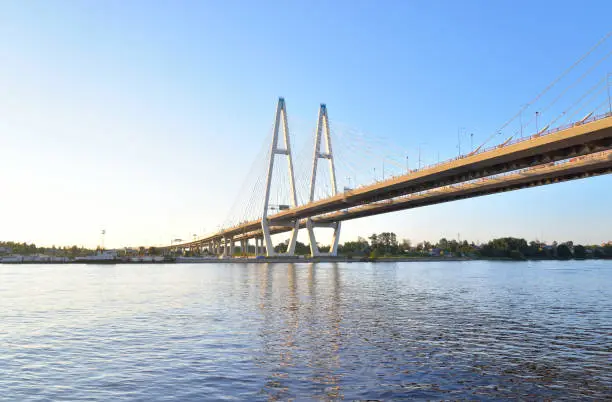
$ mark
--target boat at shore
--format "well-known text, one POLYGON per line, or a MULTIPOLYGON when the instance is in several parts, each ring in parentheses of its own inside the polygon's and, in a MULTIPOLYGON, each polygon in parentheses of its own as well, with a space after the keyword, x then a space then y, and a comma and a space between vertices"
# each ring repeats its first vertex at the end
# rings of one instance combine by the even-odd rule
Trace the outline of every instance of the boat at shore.
POLYGON ((69 258, 67 257, 51 256, 39 254, 34 255, 11 255, 0 257, 0 262, 9 264, 24 263, 63 263, 70 262, 69 258))
POLYGON ((114 250, 98 250, 95 255, 81 257, 77 257, 73 260, 76 262, 83 262, 88 263, 86 262, 103 263, 112 263, 118 261, 118 253, 114 250))
MULTIPOLYGON (((126 260, 129 262, 136 263, 161 263, 165 261, 166 261, 164 256, 132 256, 134 257, 130 257, 126 260)), ((126 261, 123 258, 122 261, 126 261)))

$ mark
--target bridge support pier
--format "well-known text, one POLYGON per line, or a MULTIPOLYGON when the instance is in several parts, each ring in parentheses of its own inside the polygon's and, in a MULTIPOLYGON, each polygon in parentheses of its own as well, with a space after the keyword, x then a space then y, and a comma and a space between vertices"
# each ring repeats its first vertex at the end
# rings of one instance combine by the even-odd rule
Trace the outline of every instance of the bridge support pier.
POLYGON ((262 255, 263 253, 263 249, 262 245, 263 239, 258 237, 256 237, 255 240, 255 255, 258 256, 262 255))
POLYGON ((230 239, 225 237, 223 239, 223 257, 228 257, 231 255, 230 248, 230 239))
MULTIPOLYGON (((313 202, 314 198, 318 163, 319 159, 327 159, 330 175, 332 197, 337 194, 337 185, 336 180, 334 158, 332 150, 331 135, 326 105, 322 103, 320 106, 317 127, 315 134, 314 149, 309 201, 313 202), (321 153, 321 144, 322 138, 325 142, 325 151, 321 153)), ((341 223, 337 222, 326 224, 321 224, 315 225, 311 218, 308 218, 306 224, 309 236, 311 255, 313 257, 324 255, 336 256, 339 240, 341 223), (317 243, 314 231, 315 227, 328 227, 334 230, 329 252, 324 254, 320 253, 317 243)))
POLYGON ((323 256, 337 256, 337 251, 339 243, 341 224, 340 222, 336 222, 327 224, 315 224, 312 219, 308 218, 306 224, 308 232, 310 244, 311 254, 312 257, 323 256), (330 246, 329 252, 325 253, 321 253, 318 246, 314 232, 314 229, 317 227, 333 228, 332 240, 330 246))
MULTIPOLYGON (((268 213, 274 163, 276 155, 282 155, 286 156, 288 165, 289 181, 291 201, 291 207, 297 207, 297 199, 292 158, 289 132, 287 118, 286 106, 283 98, 279 98, 277 106, 270 155, 266 184, 266 189, 261 223, 266 254, 268 256, 272 256, 276 255, 271 237, 270 228, 270 223, 268 220, 268 213), (284 142, 284 148, 278 148, 278 142, 279 132, 282 127, 284 142)), ((287 251, 284 255, 294 255, 295 249, 295 245, 299 228, 299 219, 292 223, 293 227, 290 242, 287 251)))

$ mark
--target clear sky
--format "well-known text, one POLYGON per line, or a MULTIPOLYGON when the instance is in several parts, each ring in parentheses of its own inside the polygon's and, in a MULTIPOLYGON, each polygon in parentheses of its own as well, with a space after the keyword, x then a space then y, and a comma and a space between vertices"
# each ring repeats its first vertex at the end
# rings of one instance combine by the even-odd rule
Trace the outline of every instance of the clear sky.
MULTIPOLYGON (((0 169, 2 180, 0 200, 0 239, 51 245, 98 245, 102 228, 107 230, 106 246, 167 244, 170 239, 213 231, 224 222, 257 153, 269 136, 277 97, 284 96, 295 128, 314 127, 319 103, 326 102, 333 125, 341 123, 387 143, 389 152, 404 152, 415 168, 419 146, 424 164, 457 155, 457 131, 462 127, 464 151, 468 145, 467 133, 474 133, 475 144, 483 141, 611 30, 612 3, 608 1, 317 1, 291 2, 241 1, 0 1, 0 169)), ((436 240, 441 237, 477 240, 508 236, 591 243, 612 240, 612 177, 602 177, 428 207, 345 223, 341 241, 390 230, 413 241, 436 240)), ((565 106, 585 92, 593 81, 583 81, 568 92, 565 106)), ((612 69, 612 61, 605 58, 594 73, 599 78, 612 69)), ((596 61, 612 49, 608 42, 590 62, 596 61)), ((340 185, 346 185, 352 172, 340 173, 340 185)), ((363 166, 377 161, 361 160, 363 166)))

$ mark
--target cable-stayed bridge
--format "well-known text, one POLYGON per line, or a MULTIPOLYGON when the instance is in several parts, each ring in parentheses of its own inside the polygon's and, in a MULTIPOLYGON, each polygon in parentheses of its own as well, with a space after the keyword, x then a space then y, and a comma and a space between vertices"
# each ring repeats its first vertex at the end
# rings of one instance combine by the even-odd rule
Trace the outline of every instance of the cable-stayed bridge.
MULTIPOLYGON (((382 178, 366 184, 346 187, 340 190, 337 170, 338 154, 345 146, 337 147, 333 137, 326 105, 320 106, 314 137, 314 146, 306 166, 295 166, 285 100, 280 98, 277 105, 271 141, 263 158, 265 165, 250 172, 256 175, 249 190, 239 198, 235 211, 246 211, 215 232, 193 241, 165 246, 166 250, 186 249, 226 256, 253 250, 256 255, 275 256, 272 235, 289 232, 286 255, 293 255, 299 229, 307 229, 312 256, 324 255, 318 249, 315 228, 327 228, 333 231, 328 255, 336 255, 343 221, 469 198, 612 173, 612 103, 610 99, 610 74, 606 72, 582 93, 575 93, 568 107, 559 108, 559 101, 595 73, 612 52, 607 53, 554 95, 551 90, 557 86, 610 37, 611 32, 500 128, 513 131, 512 135, 499 144, 485 148, 486 143, 503 131, 498 131, 480 146, 452 159, 421 167, 420 154, 418 169, 409 169, 407 158, 405 170, 390 177, 385 177, 384 155, 382 178), (550 100, 535 111, 533 118, 524 125, 523 116, 525 109, 545 99, 548 94, 550 100), (538 127, 544 111, 558 113, 542 128, 538 127), (565 118, 566 124, 558 125, 565 118), (510 128, 517 122, 519 127, 510 128)), ((350 140, 367 151, 359 136, 351 136, 350 140)), ((374 157, 368 154, 359 161, 352 161, 353 166, 374 157)))
POLYGON ((329 254, 336 255, 342 221, 445 202, 605 174, 612 173, 612 112, 589 117, 566 126, 539 133, 483 151, 470 153, 452 160, 354 189, 338 192, 335 180, 334 159, 329 133, 326 106, 321 104, 319 124, 316 134, 313 162, 310 201, 298 206, 295 193, 292 157, 288 131, 283 131, 286 142, 282 148, 278 146, 280 122, 286 128, 284 99, 278 102, 277 115, 263 208, 261 218, 229 227, 195 241, 173 245, 174 248, 204 249, 210 252, 231 256, 238 241, 242 250, 247 250, 249 240, 255 241, 256 254, 275 255, 271 235, 284 232, 292 232, 287 253, 293 255, 298 229, 308 229, 312 255, 320 255, 314 234, 314 227, 328 227, 334 231, 329 254), (281 211, 270 215, 270 187, 275 159, 279 156, 284 157, 289 165, 292 206, 281 206, 281 211), (314 200, 317 165, 320 160, 329 165, 334 195, 320 200, 314 200), (327 140, 325 149, 321 152, 321 136, 327 140))

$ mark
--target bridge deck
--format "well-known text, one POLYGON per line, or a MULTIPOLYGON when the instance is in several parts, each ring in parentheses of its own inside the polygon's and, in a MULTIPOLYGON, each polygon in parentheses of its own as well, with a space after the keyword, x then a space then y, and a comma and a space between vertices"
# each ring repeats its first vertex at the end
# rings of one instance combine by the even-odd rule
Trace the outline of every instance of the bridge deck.
MULTIPOLYGON (((575 123, 477 153, 467 155, 382 181, 344 192, 334 196, 282 211, 268 217, 271 226, 284 227, 292 221, 327 214, 327 221, 344 216, 339 211, 362 206, 362 211, 371 210, 382 200, 390 200, 399 197, 486 177, 607 150, 612 148, 612 117, 609 113, 583 122, 575 123), (373 204, 369 208, 366 204, 373 204)), ((262 221, 258 219, 223 230, 195 241, 172 246, 176 247, 193 247, 226 237, 245 238, 257 237, 262 221)), ((406 208, 390 209, 380 209, 378 214, 406 208)), ((397 206, 398 201, 392 201, 397 206)))
MULTIPOLYGON (((597 154, 585 156, 572 161, 526 169, 509 174, 448 186, 397 198, 359 206, 314 217, 313 221, 320 223, 329 223, 354 219, 396 211, 409 209, 503 192, 556 183, 604 174, 612 173, 612 151, 606 151, 597 154)), ((237 236, 237 240, 262 236, 259 229, 252 232, 237 236)), ((289 231, 291 227, 272 227, 272 233, 276 234, 289 231)), ((303 219, 300 223, 300 227, 304 228, 307 220, 303 219)))

